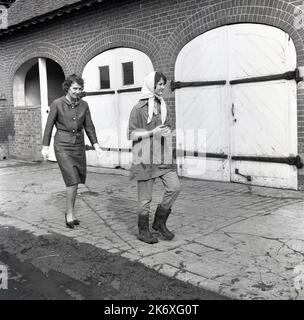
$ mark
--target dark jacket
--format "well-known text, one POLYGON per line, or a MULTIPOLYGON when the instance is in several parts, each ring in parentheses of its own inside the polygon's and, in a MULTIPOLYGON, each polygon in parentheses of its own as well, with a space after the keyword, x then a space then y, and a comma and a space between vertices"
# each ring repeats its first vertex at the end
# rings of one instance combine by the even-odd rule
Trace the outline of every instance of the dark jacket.
POLYGON ((94 125, 92 121, 88 103, 80 99, 77 103, 72 103, 65 97, 61 97, 53 102, 50 107, 50 111, 45 128, 42 145, 49 147, 54 124, 56 126, 57 130, 54 143, 66 142, 73 144, 81 142, 84 142, 83 128, 84 129, 92 145, 98 143, 94 125))
MULTIPOLYGON (((162 138, 156 139, 151 137, 149 138, 132 142, 132 162, 130 172, 130 177, 139 180, 147 180, 156 178, 176 169, 175 162, 173 158, 172 142, 172 138, 162 138)), ((134 106, 131 112, 129 120, 128 139, 130 139, 133 131, 150 131, 162 124, 160 110, 157 115, 153 114, 151 122, 147 125, 148 113, 148 100, 140 100, 139 103, 134 106)), ((171 123, 169 113, 167 113, 167 118, 164 125, 171 128, 171 123)), ((158 108, 160 107, 159 101, 155 100, 158 108)))

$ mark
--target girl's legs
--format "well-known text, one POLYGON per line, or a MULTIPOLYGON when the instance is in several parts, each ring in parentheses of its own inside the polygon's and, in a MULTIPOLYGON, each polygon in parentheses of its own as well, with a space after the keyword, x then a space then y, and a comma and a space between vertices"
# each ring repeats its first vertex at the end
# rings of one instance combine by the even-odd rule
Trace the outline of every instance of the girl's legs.
POLYGON ((165 210, 171 209, 179 194, 181 189, 181 187, 178 176, 177 176, 176 172, 170 172, 162 176, 160 176, 160 178, 165 188, 165 192, 162 200, 161 205, 165 210))
POLYGON ((152 228, 160 233, 168 240, 172 240, 175 235, 167 228, 166 223, 169 216, 171 212, 171 208, 180 192, 181 186, 176 172, 170 172, 160 177, 160 178, 165 188, 165 192, 161 204, 159 204, 155 213, 155 217, 152 226, 152 228))
POLYGON ((146 181, 138 181, 137 185, 138 187, 138 228, 139 230, 138 239, 145 242, 151 244, 159 242, 151 233, 149 227, 149 220, 150 206, 152 199, 152 194, 153 190, 154 178, 146 181))

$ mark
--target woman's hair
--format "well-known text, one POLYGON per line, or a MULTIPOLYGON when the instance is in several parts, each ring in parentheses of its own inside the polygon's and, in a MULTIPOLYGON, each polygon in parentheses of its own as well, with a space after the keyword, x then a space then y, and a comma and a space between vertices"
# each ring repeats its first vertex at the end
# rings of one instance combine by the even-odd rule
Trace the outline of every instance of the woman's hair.
POLYGON ((164 80, 165 84, 167 83, 167 79, 165 75, 164 74, 160 72, 156 72, 155 75, 155 79, 154 88, 156 88, 157 83, 162 79, 164 80))
POLYGON ((73 83, 77 83, 79 85, 83 88, 84 86, 84 80, 80 77, 75 74, 71 74, 73 75, 68 76, 63 83, 62 87, 64 92, 67 93, 69 89, 73 83))

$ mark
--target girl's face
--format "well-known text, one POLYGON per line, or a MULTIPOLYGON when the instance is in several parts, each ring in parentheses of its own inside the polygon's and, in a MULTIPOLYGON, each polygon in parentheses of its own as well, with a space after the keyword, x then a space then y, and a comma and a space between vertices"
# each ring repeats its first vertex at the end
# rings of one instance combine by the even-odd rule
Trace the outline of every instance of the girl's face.
POLYGON ((78 83, 74 82, 70 87, 67 94, 71 99, 77 99, 79 98, 81 93, 83 90, 82 85, 81 87, 78 83))
POLYGON ((160 79, 158 83, 156 84, 155 93, 156 95, 161 96, 162 96, 165 86, 165 82, 164 79, 160 79))

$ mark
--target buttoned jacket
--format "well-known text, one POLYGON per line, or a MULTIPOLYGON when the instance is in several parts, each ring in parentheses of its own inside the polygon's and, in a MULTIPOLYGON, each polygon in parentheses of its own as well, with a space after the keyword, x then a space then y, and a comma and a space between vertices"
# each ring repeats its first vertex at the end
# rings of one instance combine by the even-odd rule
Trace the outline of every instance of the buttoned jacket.
POLYGON ((83 129, 84 129, 92 145, 98 143, 95 129, 87 102, 80 100, 76 103, 72 103, 65 97, 61 97, 53 102, 50 107, 50 110, 45 128, 42 145, 49 146, 54 125, 56 126, 57 130, 55 137, 54 144, 62 142, 74 144, 84 142, 84 138, 83 129))
MULTIPOLYGON (((141 139, 132 142, 132 162, 130 170, 130 177, 138 180, 149 180, 163 175, 176 169, 172 146, 172 136, 166 138, 162 137, 152 137, 145 139, 141 139)), ((156 115, 154 112, 150 123, 148 123, 148 100, 140 100, 139 103, 134 106, 131 112, 129 120, 128 139, 131 139, 131 135, 133 131, 150 131, 162 124, 160 109, 160 103, 157 98, 154 103, 159 111, 156 115)), ((167 117, 164 125, 171 128, 171 121, 168 111, 167 113, 167 117)))

